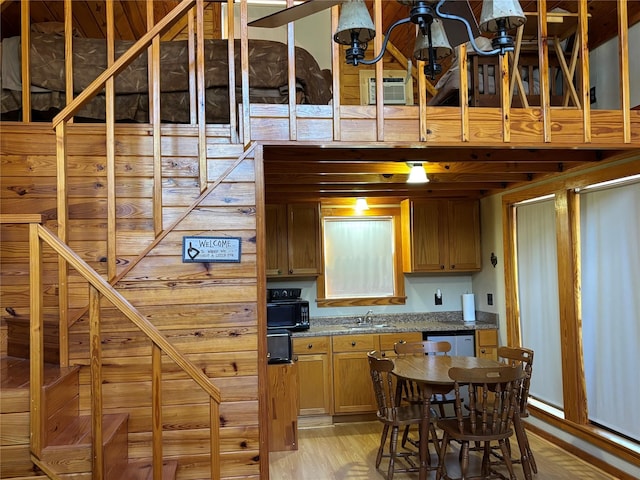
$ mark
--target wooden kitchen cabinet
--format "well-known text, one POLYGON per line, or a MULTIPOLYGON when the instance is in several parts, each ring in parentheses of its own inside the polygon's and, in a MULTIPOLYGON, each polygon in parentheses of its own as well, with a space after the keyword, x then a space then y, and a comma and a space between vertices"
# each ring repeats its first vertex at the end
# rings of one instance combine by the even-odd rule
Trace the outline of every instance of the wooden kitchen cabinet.
POLYGON ((268 404, 269 412, 269 451, 285 451, 298 449, 298 433, 297 422, 298 400, 297 394, 298 390, 298 365, 294 362, 289 363, 268 365, 269 385, 269 400, 268 404))
POLYGON ((498 345, 498 333, 496 329, 490 329, 486 330, 476 330, 475 334, 476 348, 476 357, 486 358, 496 360, 498 359, 497 353, 498 345))
POLYGON ((320 208, 318 203, 296 203, 294 204, 273 204, 265 206, 266 242, 266 275, 272 277, 287 276, 315 276, 321 273, 320 238, 320 208))
POLYGON ((399 342, 412 343, 422 341, 422 332, 400 332, 396 333, 379 334, 379 349, 384 356, 395 356, 394 345, 399 342))
POLYGON ((333 413, 332 406, 333 400, 330 343, 330 337, 322 336, 320 337, 307 337, 293 338, 293 351, 298 363, 299 391, 299 416, 320 415, 329 415, 333 413))
POLYGON ((361 335, 342 335, 332 337, 333 349, 334 410, 335 414, 355 414, 373 412, 377 410, 376 402, 369 370, 367 352, 379 349, 378 335, 372 334, 363 334, 361 335))
POLYGON ((481 267, 479 202, 475 200, 461 199, 438 199, 410 200, 401 201, 402 245, 403 267, 404 273, 425 272, 458 272, 479 271, 481 267))

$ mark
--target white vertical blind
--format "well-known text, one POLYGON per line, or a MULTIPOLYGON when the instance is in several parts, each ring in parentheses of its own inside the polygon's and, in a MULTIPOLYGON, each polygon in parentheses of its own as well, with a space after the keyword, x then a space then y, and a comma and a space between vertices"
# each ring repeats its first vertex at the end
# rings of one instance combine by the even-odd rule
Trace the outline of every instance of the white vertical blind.
POLYGON ((394 236, 393 219, 389 217, 329 217, 324 219, 325 277, 326 298, 373 297, 394 296, 394 236))
POLYGON ((640 382, 637 359, 640 346, 640 248, 638 242, 640 236, 640 183, 580 194, 582 294, 582 328, 589 420, 640 441, 640 410, 637 405, 640 382))
POLYGON ((554 199, 516 206, 517 222, 517 247, 518 291, 520 306, 520 321, 522 345, 535 351, 530 391, 531 396, 557 408, 563 410, 560 328, 557 271, 557 255, 554 199))

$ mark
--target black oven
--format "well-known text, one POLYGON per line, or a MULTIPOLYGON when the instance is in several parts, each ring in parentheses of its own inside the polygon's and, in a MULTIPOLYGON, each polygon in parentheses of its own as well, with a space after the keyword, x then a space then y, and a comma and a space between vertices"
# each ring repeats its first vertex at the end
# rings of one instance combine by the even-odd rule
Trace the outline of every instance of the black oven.
POLYGON ((290 289, 269 289, 267 296, 268 300, 267 307, 267 329, 274 329, 304 330, 309 329, 310 324, 309 315, 309 302, 300 298, 300 289, 292 288, 290 289))

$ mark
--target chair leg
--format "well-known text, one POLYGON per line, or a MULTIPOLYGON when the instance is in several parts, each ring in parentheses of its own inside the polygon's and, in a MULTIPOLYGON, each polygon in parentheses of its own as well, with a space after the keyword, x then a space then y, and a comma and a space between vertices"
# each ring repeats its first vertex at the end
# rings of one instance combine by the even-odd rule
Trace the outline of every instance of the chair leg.
POLYGON ((449 440, 448 436, 445 431, 441 440, 440 441, 440 448, 438 456, 438 466, 436 474, 436 480, 440 480, 445 476, 447 475, 446 471, 445 458, 447 449, 449 444, 449 440))
POLYGON ((470 446, 468 441, 463 441, 461 448, 460 464, 461 472, 461 477, 463 480, 468 477, 469 457, 469 448, 470 446))
POLYGON ((405 429, 403 433, 401 444, 402 447, 405 448, 408 437, 410 426, 411 425, 406 425, 405 429))
POLYGON ((506 442, 505 440, 500 440, 499 442, 502 453, 504 458, 504 462, 508 470, 509 474, 511 480, 516 480, 516 478, 511 459, 506 442))
POLYGON ((393 479, 395 464, 397 444, 398 434, 399 428, 396 426, 392 427, 390 442, 390 457, 388 469, 388 473, 387 480, 391 480, 393 479))
POLYGON ((389 425, 385 424, 382 431, 380 444, 377 455, 376 460, 376 468, 378 468, 381 462, 381 461, 383 454, 385 444, 388 433, 389 425))

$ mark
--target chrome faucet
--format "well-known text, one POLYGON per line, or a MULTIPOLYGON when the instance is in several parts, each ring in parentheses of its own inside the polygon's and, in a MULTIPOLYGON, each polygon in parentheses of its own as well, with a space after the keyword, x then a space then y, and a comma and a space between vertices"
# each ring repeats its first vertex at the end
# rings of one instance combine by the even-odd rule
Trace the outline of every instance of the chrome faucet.
POLYGON ((363 323, 367 324, 366 323, 372 324, 373 322, 373 312, 372 310, 368 310, 364 317, 363 322, 363 323))

